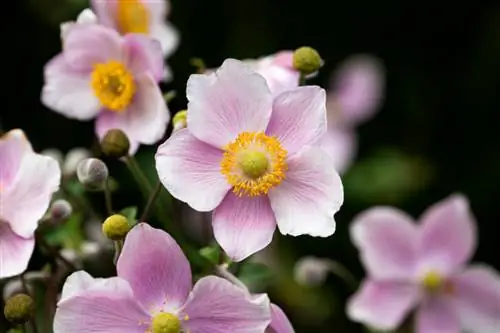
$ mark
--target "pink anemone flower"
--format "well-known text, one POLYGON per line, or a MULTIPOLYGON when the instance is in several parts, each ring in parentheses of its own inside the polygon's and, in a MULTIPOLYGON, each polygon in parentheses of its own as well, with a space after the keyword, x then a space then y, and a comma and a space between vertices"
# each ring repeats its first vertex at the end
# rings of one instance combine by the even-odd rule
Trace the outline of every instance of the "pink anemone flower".
POLYGON ((470 332, 493 333, 500 332, 500 276, 491 268, 484 265, 465 266, 467 262, 472 256, 476 246, 476 225, 470 211, 468 201, 462 195, 454 195, 429 208, 422 216, 419 224, 415 224, 411 218, 397 209, 386 207, 378 207, 367 210, 354 220, 351 230, 351 238, 360 251, 360 256, 368 274, 360 289, 348 302, 347 313, 351 319, 381 330, 392 330, 397 328, 413 308, 417 308, 415 315, 416 333, 458 333, 464 330, 470 332))
POLYGON ((241 61, 227 59, 215 73, 191 75, 187 85, 188 109, 187 128, 175 132, 158 150, 156 156, 156 167, 162 183, 172 195, 198 211, 214 211, 213 216, 214 235, 219 244, 233 260, 240 261, 267 246, 271 241, 277 225, 282 234, 299 235, 305 234, 324 237, 332 235, 335 230, 334 215, 343 203, 343 190, 340 178, 332 166, 332 159, 322 149, 315 146, 326 130, 325 91, 317 86, 298 87, 274 97, 267 86, 265 79, 241 61))
POLYGON ((269 299, 265 294, 252 298, 243 290, 224 279, 213 276, 203 277, 192 287, 192 278, 189 263, 176 242, 166 232, 151 227, 143 222, 132 229, 125 239, 125 243, 117 264, 117 277, 102 279, 95 279, 85 272, 81 271, 71 274, 64 285, 54 321, 54 333, 80 333, 95 332, 118 333, 155 333, 159 332, 178 333, 182 332, 197 333, 263 333, 271 320, 269 299))
POLYGON ((59 189, 61 174, 59 164, 55 159, 35 153, 22 130, 17 129, 10 131, 0 138, 0 278, 10 277, 20 274, 26 270, 33 251, 35 242, 34 234, 40 220, 48 209, 53 193, 59 189))
POLYGON ((85 120, 96 118, 96 134, 100 139, 111 129, 121 129, 127 134, 131 143, 130 154, 135 154, 140 144, 154 144, 163 137, 170 118, 169 112, 157 83, 163 75, 164 66, 159 43, 143 35, 130 34, 123 37, 113 30, 103 26, 86 24, 73 27, 64 40, 62 53, 54 57, 45 67, 45 83, 42 93, 42 102, 48 107, 70 118, 85 120))

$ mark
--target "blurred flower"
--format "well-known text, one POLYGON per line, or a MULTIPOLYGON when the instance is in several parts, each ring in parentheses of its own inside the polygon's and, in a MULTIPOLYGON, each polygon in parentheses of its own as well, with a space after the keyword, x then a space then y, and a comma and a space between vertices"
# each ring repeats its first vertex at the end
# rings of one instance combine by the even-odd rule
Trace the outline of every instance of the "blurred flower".
POLYGON ((347 312, 350 318, 382 330, 392 330, 399 326, 413 307, 418 307, 415 317, 417 333, 442 332, 459 332, 463 330, 473 332, 500 332, 500 275, 491 268, 484 265, 472 265, 466 269, 465 264, 473 255, 477 240, 475 221, 471 214, 467 199, 460 195, 453 195, 429 208, 423 215, 419 224, 414 224, 411 218, 399 210, 388 207, 375 207, 361 214, 353 223, 351 230, 351 238, 360 251, 360 257, 369 274, 357 293, 348 301, 347 312))
POLYGON ((92 189, 102 189, 105 185, 108 179, 109 173, 108 169, 105 163, 99 159, 95 158, 89 158, 84 160, 80 161, 77 168, 77 175, 79 182, 87 188, 92 189))
POLYGON ((81 147, 77 147, 72 149, 66 154, 62 168, 63 175, 67 176, 71 176, 75 175, 78 165, 82 160, 92 157, 92 153, 86 148, 81 147))
POLYGON ((0 278, 8 277, 20 274, 26 269, 34 248, 35 241, 34 233, 38 226, 38 221, 43 217, 49 206, 52 194, 59 189, 61 174, 59 164, 55 159, 35 153, 22 130, 16 129, 10 131, 0 138, 0 278))
POLYGON ((289 320, 286 315, 281 308, 274 304, 271 304, 271 323, 265 333, 293 333, 295 332, 289 320))
POLYGON ((157 83, 162 76, 164 64, 158 42, 144 36, 133 34, 122 37, 115 31, 99 25, 83 25, 72 29, 65 39, 62 53, 53 58, 45 67, 45 83, 42 93, 42 101, 48 107, 70 118, 81 120, 87 120, 97 117, 96 126, 96 134, 101 139, 111 129, 122 129, 130 139, 130 154, 134 154, 140 144, 153 144, 162 138, 170 118, 169 112, 157 83))
POLYGON ((316 286, 320 285, 324 283, 330 271, 329 263, 327 259, 322 259, 314 257, 303 257, 296 263, 294 271, 294 275, 295 279, 299 284, 309 286, 316 286))
POLYGON ((355 156, 357 148, 357 136, 355 132, 356 126, 374 116, 383 99, 385 80, 384 68, 379 59, 366 55, 357 55, 347 59, 332 76, 330 88, 327 98, 327 108, 328 130, 322 142, 323 147, 334 157, 336 169, 341 173, 347 170, 355 156))
POLYGON ((343 203, 343 190, 340 178, 331 166, 333 162, 323 150, 313 146, 325 132, 325 91, 315 86, 300 87, 283 93, 273 98, 263 78, 239 61, 228 58, 216 73, 191 76, 187 84, 188 108, 188 127, 174 133, 165 143, 160 146, 156 155, 156 167, 162 183, 173 196, 199 211, 214 211, 213 218, 214 236, 226 253, 235 261, 240 261, 267 246, 271 241, 277 225, 281 233, 295 236, 305 234, 325 237, 335 233, 334 215, 343 203))
POLYGON ((55 148, 49 148, 40 152, 40 154, 45 156, 50 157, 56 160, 59 164, 62 167, 64 160, 64 156, 62 152, 59 149, 55 148))
POLYGON ((54 333, 67 333, 89 331, 114 331, 119 327, 120 332, 163 332, 172 327, 193 333, 211 332, 232 333, 246 333, 264 331, 270 321, 269 302, 267 296, 254 300, 243 291, 226 280, 212 276, 204 277, 196 283, 191 292, 192 280, 189 262, 175 241, 165 232, 140 222, 128 235, 117 263, 118 277, 103 279, 95 279, 82 270, 72 274, 65 283, 54 321, 54 333))
POLYGON ((102 260, 103 248, 99 243, 92 241, 83 241, 78 249, 66 248, 62 249, 60 253, 64 258, 74 264, 78 267, 82 267, 85 261, 90 260, 95 258, 101 260, 102 260))
POLYGON ((72 212, 72 208, 71 204, 67 201, 63 199, 58 199, 51 204, 49 211, 50 217, 52 222, 58 222, 63 221, 67 219, 71 216, 72 212))

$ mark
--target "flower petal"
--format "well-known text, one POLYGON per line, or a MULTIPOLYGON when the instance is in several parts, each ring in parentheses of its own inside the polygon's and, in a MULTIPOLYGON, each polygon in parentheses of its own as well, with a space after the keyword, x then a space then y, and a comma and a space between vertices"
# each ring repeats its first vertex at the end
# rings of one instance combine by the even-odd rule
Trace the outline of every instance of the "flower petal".
MULTIPOLYGON (((98 117, 96 123, 96 132, 99 138, 103 138, 110 129, 121 129, 126 133, 130 141, 145 144, 153 144, 159 141, 164 136, 170 117, 169 111, 158 86, 153 78, 147 74, 137 78, 137 91, 133 102, 127 109, 122 112, 104 111, 98 117)), ((134 153, 131 149, 130 154, 134 153)))
POLYGON ((347 128, 333 127, 334 126, 327 128, 327 132, 320 141, 320 145, 326 152, 332 156, 334 163, 334 168, 341 174, 345 172, 352 163, 357 149, 357 137, 355 132, 347 128))
POLYGON ((116 29, 115 13, 116 9, 117 1, 99 0, 91 0, 92 9, 93 9, 95 13, 98 18, 99 24, 116 29))
POLYGON ((327 237, 333 234, 335 230, 334 214, 339 210, 343 202, 343 186, 340 178, 332 166, 334 161, 321 148, 307 148, 288 159, 288 169, 285 180, 278 186, 270 190, 269 195, 272 208, 275 214, 279 230, 284 235, 288 234, 295 236, 306 234, 313 236, 327 237))
POLYGON ((63 55, 68 65, 78 70, 83 70, 89 73, 93 70, 94 65, 100 63, 105 63, 111 59, 118 60, 122 58, 122 40, 120 36, 115 30, 96 24, 89 25, 78 25, 73 27, 70 34, 65 38, 63 46, 63 55))
POLYGON ((68 65, 63 54, 59 54, 47 63, 45 67, 45 82, 41 96, 42 102, 45 106, 70 118, 81 120, 88 120, 94 118, 100 110, 100 103, 94 94, 91 88, 88 73, 76 70, 68 65))
POLYGON ((76 22, 72 21, 62 23, 60 26, 61 39, 63 40, 63 44, 67 36, 75 25, 76 24, 98 24, 97 18, 93 11, 91 9, 87 8, 82 11, 78 16, 76 22))
POLYGON ((289 55, 287 51, 282 51, 282 52, 256 60, 252 60, 245 62, 251 64, 259 74, 261 74, 265 79, 272 93, 276 96, 282 92, 296 88, 299 84, 300 73, 292 67, 289 55))
POLYGON ((438 270, 445 275, 450 273, 470 259, 474 252, 476 247, 476 230, 475 221, 470 210, 468 201, 464 196, 456 194, 447 198, 430 207, 423 215, 421 219, 422 227, 422 235, 420 247, 421 265, 427 267, 438 270))
POLYGON ((33 252, 35 242, 34 238, 24 238, 20 237, 13 232, 7 223, 0 221, 0 278, 11 277, 23 273, 26 269, 33 252))
MULTIPOLYGON (((18 171, 20 165, 25 153, 32 152, 32 148, 23 131, 19 129, 15 129, 8 132, 3 136, 0 137, 0 197, 2 194, 2 189, 5 189, 14 179, 18 171)), ((2 215, 3 210, 0 210, 0 218, 2 215)), ((0 207, 2 207, 1 202, 0 207)))
POLYGON ((162 51, 165 56, 168 57, 179 47, 180 38, 178 30, 168 22, 162 21, 158 23, 152 23, 150 30, 150 37, 154 38, 160 42, 162 51))
POLYGON ((59 303, 55 316, 53 329, 55 333, 85 333, 89 332, 124 333, 143 333, 150 327, 150 316, 135 300, 132 291, 126 282, 123 280, 115 278, 112 283, 113 287, 108 290, 99 289, 95 290, 87 290, 87 292, 65 299, 59 303))
POLYGON ((281 308, 274 304, 271 304, 271 322, 269 326, 273 331, 275 333, 293 333, 295 332, 288 318, 281 308))
POLYGON ((191 75, 187 83, 188 113, 188 126, 192 134, 197 138, 216 147, 222 148, 236 138, 238 134, 245 131, 256 132, 265 131, 271 114, 272 104, 272 96, 263 77, 250 69, 248 65, 233 59, 227 59, 215 73, 191 75))
POLYGON ((117 263, 117 270, 118 276, 128 281, 134 292, 134 296, 149 310, 161 308, 165 305, 170 308, 179 308, 187 298, 192 285, 190 265, 182 251, 173 238, 162 230, 153 228, 145 223, 140 223, 132 229, 126 237, 123 249, 117 263))
POLYGON ((48 208, 53 194, 59 189, 61 174, 59 163, 53 158, 29 152, 25 153, 16 176, 11 185, 2 195, 1 210, 1 217, 9 223, 13 231, 19 236, 27 238, 31 238, 38 225, 39 221, 48 208))
POLYGON ((469 268, 452 279, 455 290, 455 294, 456 301, 455 305, 458 311, 460 320, 463 324, 462 327, 471 331, 485 332, 495 333, 500 331, 500 275, 492 268, 487 266, 477 265, 469 268))
POLYGON ((457 314, 450 299, 429 297, 420 306, 416 314, 416 324, 415 333, 460 333, 460 328, 459 319, 457 314))
POLYGON ((266 329, 270 322, 270 306, 268 297, 260 297, 254 299, 243 290, 232 284, 226 280, 213 276, 209 276, 201 279, 196 283, 190 296, 183 309, 183 313, 189 316, 189 320, 184 323, 184 330, 194 333, 262 333, 266 329))
POLYGON ((360 250, 361 259, 370 276, 379 279, 410 279, 415 276, 417 267, 417 251, 419 230, 410 217, 404 213, 396 209, 388 207, 374 207, 362 213, 353 220, 350 231, 352 243, 360 250))
POLYGON ((264 196, 251 197, 247 196, 238 197, 233 192, 229 192, 220 205, 215 209, 213 217, 213 229, 215 238, 231 259, 235 261, 241 261, 265 247, 271 242, 276 225, 274 214, 269 203, 268 197, 264 196))
POLYGON ((156 168, 160 179, 169 192, 176 198, 186 203, 197 211, 211 211, 221 203, 227 192, 231 187, 224 175, 220 171, 220 162, 223 155, 222 151, 207 144, 197 139, 191 135, 188 129, 183 129, 173 133, 171 137, 159 147, 155 157, 156 161, 156 168))
POLYGON ((271 118, 266 132, 272 136, 276 136, 287 151, 290 156, 305 146, 315 144, 326 132, 326 96, 325 92, 322 88, 315 86, 303 86, 282 93, 275 98, 271 118))
POLYGON ((352 320, 363 323, 371 327, 382 330, 392 330, 398 327, 403 321, 412 308, 416 305, 419 295, 418 286, 407 283, 389 282, 379 282, 367 280, 362 285, 355 295, 348 301, 347 308, 347 315, 352 320))
POLYGON ((158 82, 164 75, 164 61, 160 43, 156 40, 140 34, 129 34, 124 36, 125 60, 126 66, 136 75, 146 74, 149 73, 158 82))

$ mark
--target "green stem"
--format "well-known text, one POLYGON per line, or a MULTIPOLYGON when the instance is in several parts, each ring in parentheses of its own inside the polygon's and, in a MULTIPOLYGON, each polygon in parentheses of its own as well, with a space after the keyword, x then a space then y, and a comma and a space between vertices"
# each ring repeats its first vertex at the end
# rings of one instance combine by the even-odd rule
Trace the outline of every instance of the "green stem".
MULTIPOLYGON (((35 300, 35 295, 33 295, 30 291, 26 280, 25 273, 24 273, 20 275, 21 281, 25 294, 30 296, 32 299, 34 303, 35 300)), ((34 315, 33 315, 26 324, 25 330, 26 332, 28 331, 27 327, 30 326, 31 328, 32 333, 38 333, 38 331, 34 315)))
POLYGON ((162 185, 160 181, 158 181, 153 191, 150 195, 147 203, 141 216, 139 221, 146 221, 149 216, 150 212, 151 211, 158 196, 162 188, 162 185))
POLYGON ((112 215, 113 214, 112 201, 111 189, 110 188, 109 180, 106 180, 104 188, 105 202, 106 208, 108 215, 112 215))
POLYGON ((151 183, 150 185, 149 181, 140 168, 140 167, 133 156, 128 156, 125 161, 127 166, 138 184, 145 198, 147 199, 149 198, 149 194, 152 190, 151 183))
POLYGON ((124 243, 123 240, 119 240, 114 242, 115 252, 113 262, 115 265, 116 266, 118 260, 120 255, 123 248, 124 243))

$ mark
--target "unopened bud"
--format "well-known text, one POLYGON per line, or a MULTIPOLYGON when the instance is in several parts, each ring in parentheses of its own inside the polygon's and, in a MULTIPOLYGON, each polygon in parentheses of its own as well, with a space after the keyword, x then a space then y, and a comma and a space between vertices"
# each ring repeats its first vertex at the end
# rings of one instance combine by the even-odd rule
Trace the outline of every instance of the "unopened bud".
POLYGON ((17 324, 21 324, 26 323, 30 319, 33 314, 34 310, 34 304, 33 300, 29 295, 23 294, 18 294, 11 297, 6 301, 4 309, 4 314, 6 319, 11 322, 17 324))
POLYGON ((318 71, 323 65, 323 61, 320 56, 318 52, 314 49, 310 47, 301 47, 294 51, 293 58, 293 67, 300 72, 305 75, 309 75, 314 73, 318 71))
POLYGON ((104 137, 101 142, 101 148, 104 154, 111 157, 119 158, 127 156, 130 148, 130 142, 126 134, 121 130, 117 129, 113 129, 108 131, 104 137))
POLYGON ((118 214, 114 214, 105 220, 102 226, 102 230, 105 236, 110 239, 115 241, 124 239, 128 232, 130 231, 131 227, 128 220, 125 216, 118 214))
POLYGON ((296 263, 294 271, 294 275, 295 279, 299 284, 307 286, 318 286, 324 283, 328 275, 329 271, 329 265, 327 260, 314 257, 303 257, 296 263))
POLYGON ((82 161, 78 164, 77 171, 77 175, 78 179, 83 185, 89 189, 102 189, 107 181, 109 174, 108 168, 105 163, 98 159, 94 158, 90 158, 82 161))
POLYGON ((71 204, 67 201, 63 199, 60 199, 53 202, 49 210, 51 219, 53 222, 57 222, 65 220, 72 214, 72 208, 71 204))
POLYGON ((173 126, 174 131, 182 129, 187 127, 187 110, 181 110, 175 114, 172 120, 173 126))
POLYGON ((89 150, 85 148, 80 147, 72 149, 67 153, 62 167, 62 171, 65 176, 71 176, 75 174, 77 170, 78 165, 81 161, 91 157, 92 155, 89 150))

